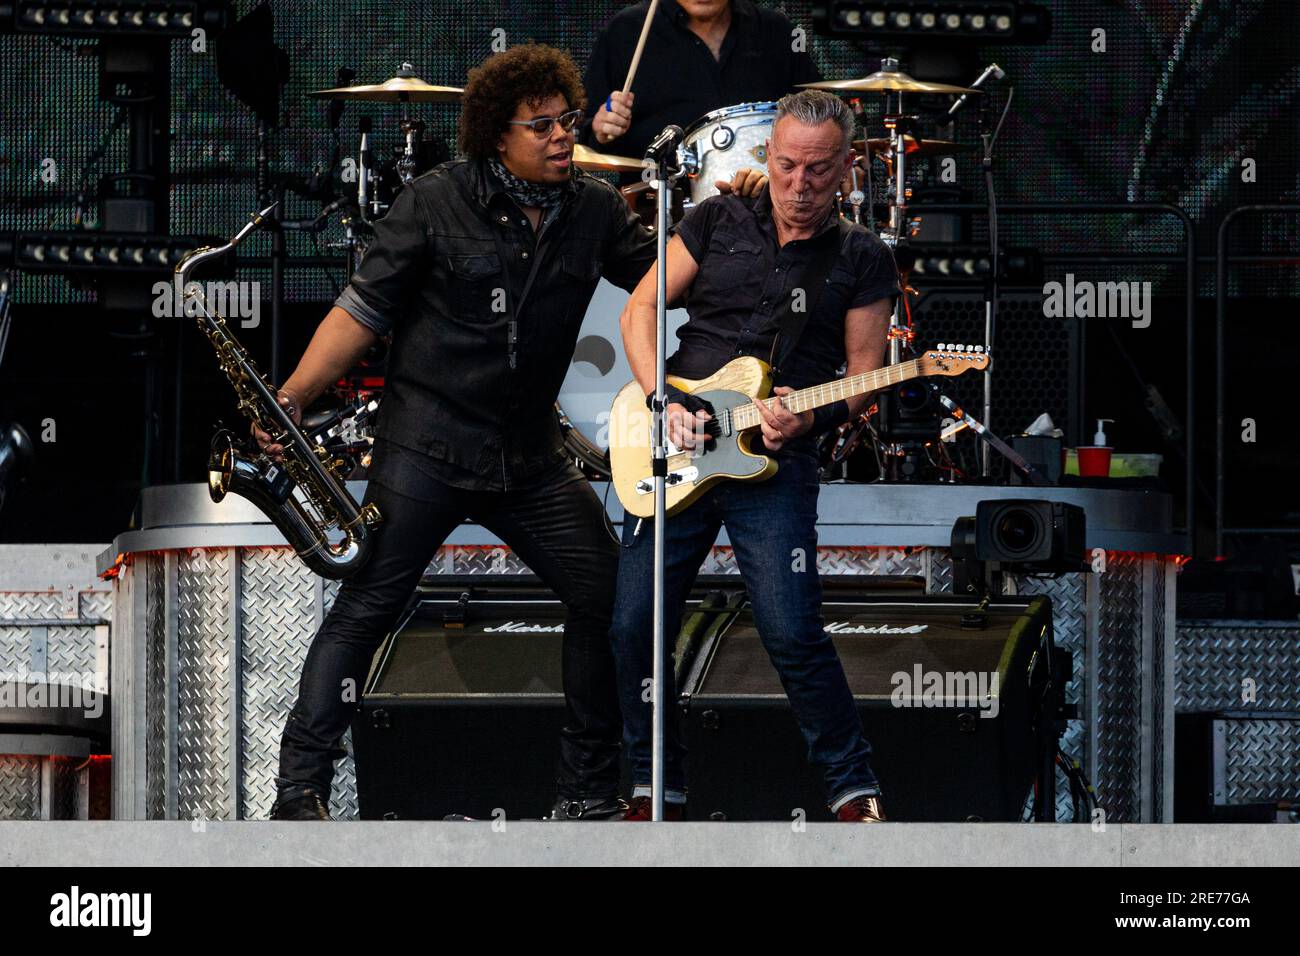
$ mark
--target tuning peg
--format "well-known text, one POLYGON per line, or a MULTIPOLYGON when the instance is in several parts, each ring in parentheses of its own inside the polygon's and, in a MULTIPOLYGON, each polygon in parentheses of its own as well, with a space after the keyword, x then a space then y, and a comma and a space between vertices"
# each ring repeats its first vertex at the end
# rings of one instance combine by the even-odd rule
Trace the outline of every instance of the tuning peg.
POLYGON ((945 351, 951 349, 951 343, 940 343, 937 347, 939 351, 945 351))
POLYGON ((978 353, 982 353, 984 350, 984 345, 976 345, 974 350, 978 353))

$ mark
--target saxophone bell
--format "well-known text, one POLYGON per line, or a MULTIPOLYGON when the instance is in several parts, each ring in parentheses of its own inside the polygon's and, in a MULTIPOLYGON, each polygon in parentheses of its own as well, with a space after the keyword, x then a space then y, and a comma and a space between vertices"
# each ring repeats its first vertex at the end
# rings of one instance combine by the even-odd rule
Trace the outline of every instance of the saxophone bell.
POLYGON ((208 465, 208 485, 211 499, 219 504, 229 492, 247 499, 270 518, 309 569, 327 579, 343 579, 359 569, 367 559, 374 539, 368 519, 373 506, 362 507, 359 519, 342 529, 343 537, 339 542, 331 544, 322 521, 312 518, 293 492, 296 485, 288 471, 263 453, 250 455, 229 430, 221 429, 215 434, 211 444, 208 465))

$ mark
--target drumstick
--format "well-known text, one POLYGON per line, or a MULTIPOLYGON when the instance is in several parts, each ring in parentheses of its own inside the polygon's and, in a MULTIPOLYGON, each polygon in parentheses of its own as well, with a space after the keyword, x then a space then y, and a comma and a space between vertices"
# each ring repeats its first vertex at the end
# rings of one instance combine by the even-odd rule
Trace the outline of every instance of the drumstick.
POLYGON ((633 56, 622 92, 626 94, 630 90, 646 41, 658 4, 659 0, 651 0, 644 24, 633 56))

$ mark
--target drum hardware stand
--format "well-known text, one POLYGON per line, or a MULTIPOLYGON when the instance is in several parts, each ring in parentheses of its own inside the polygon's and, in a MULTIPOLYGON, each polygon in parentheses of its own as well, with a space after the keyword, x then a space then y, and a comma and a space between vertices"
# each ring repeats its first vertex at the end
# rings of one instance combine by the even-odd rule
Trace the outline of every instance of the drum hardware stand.
POLYGON ((667 295, 666 284, 667 249, 672 183, 683 175, 683 169, 678 166, 677 147, 685 134, 679 126, 669 126, 647 147, 646 159, 655 163, 654 187, 657 193, 656 242, 656 344, 655 393, 652 406, 654 518, 652 737, 652 822, 664 820, 664 752, 665 718, 664 664, 665 638, 665 593, 666 497, 668 444, 666 414, 667 295))

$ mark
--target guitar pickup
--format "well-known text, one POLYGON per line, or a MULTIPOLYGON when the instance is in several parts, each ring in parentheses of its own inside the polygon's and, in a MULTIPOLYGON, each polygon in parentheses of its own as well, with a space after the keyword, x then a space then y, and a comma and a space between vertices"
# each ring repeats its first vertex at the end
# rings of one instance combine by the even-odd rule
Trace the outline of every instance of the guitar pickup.
MULTIPOLYGON (((669 471, 665 478, 666 486, 671 486, 683 481, 696 481, 699 476, 698 466, 689 466, 684 468, 669 471)), ((653 478, 645 478, 636 483, 636 492, 641 495, 652 494, 654 490, 653 478)))

